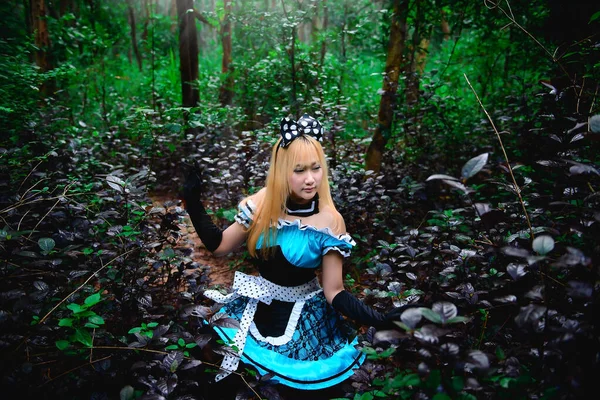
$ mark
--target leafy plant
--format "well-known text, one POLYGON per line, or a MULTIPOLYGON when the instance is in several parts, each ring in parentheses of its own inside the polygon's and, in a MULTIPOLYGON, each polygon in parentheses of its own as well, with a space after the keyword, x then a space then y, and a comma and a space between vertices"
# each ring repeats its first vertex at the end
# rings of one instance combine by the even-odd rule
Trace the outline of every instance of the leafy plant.
POLYGON ((70 317, 62 318, 58 321, 58 327, 67 327, 74 331, 67 340, 60 340, 56 341, 56 346, 61 350, 65 350, 77 343, 79 343, 90 349, 93 345, 93 336, 89 331, 98 328, 105 323, 104 319, 94 311, 90 309, 103 301, 100 291, 85 298, 83 304, 70 303, 65 307, 73 312, 70 317))

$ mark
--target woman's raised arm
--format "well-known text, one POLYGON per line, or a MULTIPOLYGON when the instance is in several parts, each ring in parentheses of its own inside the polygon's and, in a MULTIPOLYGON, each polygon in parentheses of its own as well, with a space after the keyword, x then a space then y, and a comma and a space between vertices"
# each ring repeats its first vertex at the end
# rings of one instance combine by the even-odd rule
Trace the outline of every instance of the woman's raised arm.
POLYGON ((247 230, 240 223, 235 222, 227 228, 222 232, 222 239, 218 247, 211 252, 216 256, 222 256, 226 255, 235 250, 243 244, 246 239, 247 235, 247 230))
POLYGON ((243 244, 247 236, 247 229, 239 223, 235 222, 227 228, 223 230, 216 226, 206 211, 200 199, 203 192, 203 186, 197 166, 189 172, 186 178, 183 189, 183 195, 185 202, 185 206, 196 231, 200 239, 207 249, 217 256, 225 255, 236 249, 243 244))

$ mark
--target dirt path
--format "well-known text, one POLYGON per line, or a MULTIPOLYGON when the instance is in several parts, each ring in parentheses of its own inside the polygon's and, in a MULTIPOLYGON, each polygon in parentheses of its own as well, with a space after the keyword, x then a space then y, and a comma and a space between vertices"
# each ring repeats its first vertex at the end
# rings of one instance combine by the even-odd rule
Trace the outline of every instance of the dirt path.
MULTIPOLYGON (((230 286, 232 283, 234 271, 231 266, 235 260, 233 256, 227 257, 216 257, 204 247, 195 230, 188 215, 186 213, 183 222, 178 224, 182 237, 174 248, 186 248, 193 247, 192 259, 207 270, 210 286, 220 285, 230 286)), ((156 194, 149 194, 154 207, 163 207, 168 210, 177 206, 177 200, 170 195, 156 194)))

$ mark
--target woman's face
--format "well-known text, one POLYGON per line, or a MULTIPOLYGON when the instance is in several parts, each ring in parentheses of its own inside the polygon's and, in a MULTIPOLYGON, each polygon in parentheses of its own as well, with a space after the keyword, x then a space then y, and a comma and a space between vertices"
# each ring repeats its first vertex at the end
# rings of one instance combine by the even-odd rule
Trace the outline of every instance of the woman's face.
POLYGON ((300 163, 296 164, 289 178, 289 184, 291 191, 290 195, 293 200, 301 204, 309 202, 316 194, 321 184, 323 173, 323 167, 319 161, 318 157, 316 155, 310 159, 302 160, 300 163))

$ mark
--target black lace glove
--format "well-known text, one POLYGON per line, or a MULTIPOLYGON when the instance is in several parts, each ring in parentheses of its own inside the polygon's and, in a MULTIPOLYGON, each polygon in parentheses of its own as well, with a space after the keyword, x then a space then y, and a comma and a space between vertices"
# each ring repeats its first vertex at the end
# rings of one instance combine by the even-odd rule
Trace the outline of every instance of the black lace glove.
POLYGON ((365 325, 372 326, 378 329, 389 329, 398 328, 392 321, 399 321, 402 313, 405 309, 420 306, 418 305, 409 305, 395 308, 389 312, 384 314, 377 311, 366 305, 361 301, 347 291, 343 290, 334 297, 331 304, 337 311, 361 324, 365 325))
POLYGON ((186 209, 189 215, 195 229, 202 242, 209 251, 214 252, 219 246, 222 240, 222 230, 215 225, 206 211, 200 199, 203 190, 201 177, 201 170, 196 162, 196 165, 188 171, 183 187, 183 195, 186 209))

